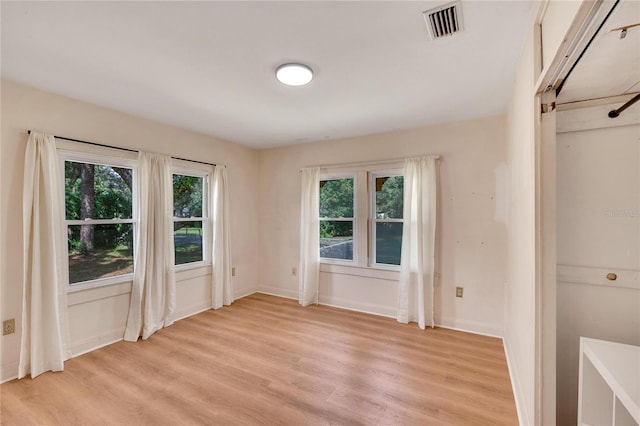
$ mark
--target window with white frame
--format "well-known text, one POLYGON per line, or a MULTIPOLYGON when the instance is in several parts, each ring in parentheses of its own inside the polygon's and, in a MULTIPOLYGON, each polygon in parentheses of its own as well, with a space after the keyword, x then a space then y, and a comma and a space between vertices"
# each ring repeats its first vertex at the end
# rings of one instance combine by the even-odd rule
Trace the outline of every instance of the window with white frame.
POLYGON ((370 173, 371 182, 369 187, 371 195, 370 206, 371 217, 370 242, 371 263, 375 265, 400 265, 403 227, 403 177, 400 170, 395 172, 370 173))
POLYGON ((125 275, 132 274, 134 262, 134 237, 136 222, 134 215, 134 163, 128 160, 81 154, 62 154, 61 159, 64 169, 65 211, 65 221, 67 236, 68 262, 68 278, 71 285, 125 275))
POLYGON ((320 258, 350 261, 354 261, 354 232, 355 228, 354 205, 354 186, 355 180, 353 175, 325 178, 320 181, 319 202, 320 234, 320 258))
POLYGON ((349 262, 350 266, 379 268, 397 270, 401 262, 401 248, 402 244, 404 183, 403 170, 395 167, 386 169, 362 168, 347 174, 329 174, 321 176, 319 201, 320 237, 320 257, 324 263, 349 262))
POLYGON ((208 228, 206 224, 208 212, 208 199, 207 194, 208 174, 203 171, 175 169, 173 176, 173 200, 174 234, 175 264, 180 265, 205 261, 207 252, 208 228))

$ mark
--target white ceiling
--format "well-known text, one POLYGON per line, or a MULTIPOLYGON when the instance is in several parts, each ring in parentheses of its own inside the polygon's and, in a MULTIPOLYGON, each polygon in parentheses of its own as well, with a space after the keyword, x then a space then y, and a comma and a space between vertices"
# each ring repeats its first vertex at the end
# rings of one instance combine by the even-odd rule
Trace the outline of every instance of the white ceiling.
POLYGON ((500 114, 505 112, 514 81, 516 67, 532 9, 532 1, 465 1, 462 5, 464 33, 441 40, 431 42, 421 12, 448 1, 314 2, 1 2, 2 77, 68 96, 258 148, 339 138, 500 114), (281 62, 300 61, 314 68, 316 78, 306 87, 286 87, 275 81, 274 70, 281 62))
POLYGON ((567 79, 557 99, 559 103, 568 103, 577 101, 595 99, 640 92, 640 26, 629 29, 625 38, 620 39, 620 31, 611 31, 618 28, 640 23, 640 0, 622 0, 616 7, 567 79))

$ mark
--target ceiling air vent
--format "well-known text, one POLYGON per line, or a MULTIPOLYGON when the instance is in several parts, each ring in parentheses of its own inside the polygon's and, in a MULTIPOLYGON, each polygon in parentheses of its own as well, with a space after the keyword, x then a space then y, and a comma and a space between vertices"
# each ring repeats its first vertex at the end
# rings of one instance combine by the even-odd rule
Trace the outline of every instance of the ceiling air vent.
POLYGON ((433 9, 422 12, 427 25, 431 39, 437 39, 452 35, 462 31, 462 15, 460 2, 455 2, 433 9))

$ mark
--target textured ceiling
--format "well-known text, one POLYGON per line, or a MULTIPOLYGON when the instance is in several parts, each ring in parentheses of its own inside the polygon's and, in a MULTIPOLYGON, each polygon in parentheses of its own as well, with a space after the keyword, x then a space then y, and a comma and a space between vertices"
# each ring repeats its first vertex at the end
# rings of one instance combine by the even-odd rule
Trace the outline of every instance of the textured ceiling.
POLYGON ((421 12, 448 2, 417 1, 285 2, 1 2, 2 77, 56 93, 259 148, 339 138, 500 114, 505 112, 513 84, 516 66, 532 11, 532 1, 467 1, 462 4, 464 33, 438 41, 430 40, 421 12), (305 87, 286 87, 274 80, 275 67, 289 61, 300 61, 314 68, 316 78, 305 87))

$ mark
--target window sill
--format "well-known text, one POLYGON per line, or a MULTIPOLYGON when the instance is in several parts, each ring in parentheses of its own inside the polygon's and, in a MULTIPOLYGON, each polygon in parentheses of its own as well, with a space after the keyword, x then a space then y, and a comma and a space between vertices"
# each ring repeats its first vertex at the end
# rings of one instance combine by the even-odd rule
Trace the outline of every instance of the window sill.
MULTIPOLYGON (((114 286, 119 284, 130 283, 133 281, 134 273, 92 280, 74 284, 67 284, 67 294, 75 293, 104 287, 114 286)), ((200 262, 194 263, 178 265, 175 268, 177 282, 178 281, 212 274, 211 263, 200 262)))
POLYGON ((193 262, 195 263, 190 263, 178 265, 175 266, 176 277, 176 281, 181 281, 189 279, 195 278, 212 274, 212 264, 204 262, 193 262))
POLYGON ((132 282, 133 278, 133 273, 112 277, 104 278, 88 281, 83 282, 75 284, 69 284, 67 287, 67 293, 73 293, 92 289, 101 287, 105 287, 129 282, 132 282))
POLYGON ((70 307, 103 299, 114 297, 131 294, 132 280, 127 281, 114 282, 107 284, 103 284, 100 286, 88 286, 84 285, 79 288, 74 288, 73 291, 68 293, 67 306, 70 307))
POLYGON ((399 269, 395 269, 380 267, 365 267, 354 265, 350 265, 331 263, 321 262, 320 267, 320 273, 328 273, 354 276, 391 281, 399 281, 400 275, 399 269))

